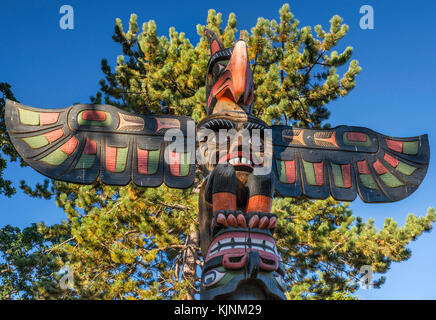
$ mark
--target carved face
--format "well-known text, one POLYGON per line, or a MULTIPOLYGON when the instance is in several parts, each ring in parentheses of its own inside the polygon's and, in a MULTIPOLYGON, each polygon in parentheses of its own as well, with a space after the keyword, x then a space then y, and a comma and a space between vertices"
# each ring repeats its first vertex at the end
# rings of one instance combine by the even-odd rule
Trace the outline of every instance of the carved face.
POLYGON ((197 151, 204 171, 207 173, 211 172, 218 163, 229 163, 233 165, 237 172, 253 172, 254 168, 263 166, 265 153, 269 140, 265 139, 266 127, 261 121, 255 122, 247 122, 247 115, 234 115, 232 116, 219 115, 208 117, 206 121, 200 123, 198 131, 199 147, 197 151))
POLYGON ((208 115, 214 114, 225 111, 242 111, 248 114, 250 113, 254 99, 253 90, 254 92, 253 76, 248 57, 247 47, 245 41, 239 40, 233 48, 220 49, 219 45, 211 46, 212 54, 208 66, 208 72, 206 84, 207 111, 208 115), (215 47, 216 51, 213 51, 215 47))
POLYGON ((276 216, 269 213, 256 213, 246 214, 236 211, 216 212, 212 224, 213 239, 208 248, 203 268, 201 291, 202 299, 233 299, 235 293, 239 291, 237 287, 247 285, 260 291, 256 293, 251 292, 250 299, 284 299, 283 292, 285 288, 283 280, 284 273, 275 241, 272 235, 277 220, 276 216))

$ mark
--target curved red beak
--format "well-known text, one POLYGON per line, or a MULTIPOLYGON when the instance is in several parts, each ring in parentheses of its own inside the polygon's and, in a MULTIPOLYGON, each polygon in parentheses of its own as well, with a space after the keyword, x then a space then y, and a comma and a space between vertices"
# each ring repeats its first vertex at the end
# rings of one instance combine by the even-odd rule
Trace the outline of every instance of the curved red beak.
POLYGON ((232 56, 223 75, 214 86, 213 90, 213 94, 219 99, 229 100, 235 103, 241 103, 245 105, 250 105, 253 97, 253 81, 252 72, 249 61, 247 47, 245 41, 238 40, 233 50, 232 56))
POLYGON ((231 71, 232 75, 232 79, 235 98, 236 102, 238 102, 240 97, 245 91, 247 83, 247 69, 250 69, 248 58, 248 54, 246 45, 244 41, 238 41, 234 47, 232 56, 227 67, 227 69, 231 71))

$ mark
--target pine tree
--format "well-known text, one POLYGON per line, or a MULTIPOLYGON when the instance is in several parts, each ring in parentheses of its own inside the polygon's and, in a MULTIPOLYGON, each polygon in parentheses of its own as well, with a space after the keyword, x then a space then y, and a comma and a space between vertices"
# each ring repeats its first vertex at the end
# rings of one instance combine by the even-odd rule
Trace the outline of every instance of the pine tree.
MULTIPOLYGON (((193 299, 199 284, 197 266, 201 266, 197 236, 197 188, 186 190, 175 190, 164 187, 144 189, 131 184, 124 187, 107 186, 98 181, 94 185, 84 186, 53 181, 53 191, 26 187, 26 191, 33 196, 55 197, 57 205, 64 209, 68 219, 61 225, 49 226, 39 225, 38 230, 46 242, 52 244, 49 253, 52 261, 56 261, 57 265, 67 264, 74 269, 74 289, 52 295, 64 298, 104 299, 193 299)), ((412 252, 405 246, 430 228, 436 219, 436 212, 431 208, 424 217, 409 215, 404 226, 400 228, 393 219, 386 219, 383 229, 377 231, 372 220, 366 222, 353 215, 347 204, 328 199, 313 201, 302 197, 294 199, 275 199, 273 209, 279 218, 276 240, 286 269, 287 295, 288 299, 351 299, 358 288, 360 266, 370 265, 376 273, 385 274, 393 261, 398 262, 408 259, 412 252)), ((301 26, 286 4, 279 10, 279 21, 260 18, 250 31, 240 30, 240 36, 249 44, 249 55, 253 65, 256 103, 254 113, 266 122, 311 127, 328 127, 327 103, 348 94, 354 88, 356 77, 361 70, 356 60, 350 60, 354 48, 348 47, 340 53, 334 50, 349 29, 339 16, 332 17, 328 32, 318 25, 313 28, 301 26)), ((100 81, 101 90, 90 100, 94 103, 107 103, 141 114, 160 113, 192 116, 196 121, 205 116, 205 79, 209 50, 203 31, 207 27, 219 33, 226 47, 232 45, 238 39, 235 14, 229 14, 226 26, 222 30, 222 15, 211 9, 208 14, 206 26, 197 25, 200 40, 195 46, 181 33, 170 27, 169 37, 159 36, 154 20, 144 23, 140 32, 136 15, 132 14, 126 31, 120 19, 116 20, 113 38, 123 48, 113 71, 106 60, 102 60, 102 70, 106 78, 100 81)), ((20 289, 15 297, 25 294, 32 298, 51 296, 50 290, 40 286, 40 294, 27 294, 30 289, 20 289)), ((14 245, 7 242, 0 250, 4 254, 14 245)), ((386 279, 380 276, 374 284, 378 288, 386 279)), ((32 258, 30 252, 23 252, 22 261, 32 258)), ((199 173, 197 184, 204 178, 199 173)))

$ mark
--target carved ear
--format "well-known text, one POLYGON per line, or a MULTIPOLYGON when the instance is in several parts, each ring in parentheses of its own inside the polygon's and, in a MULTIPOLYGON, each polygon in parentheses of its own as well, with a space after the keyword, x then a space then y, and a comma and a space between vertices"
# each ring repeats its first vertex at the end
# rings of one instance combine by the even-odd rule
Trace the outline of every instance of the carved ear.
POLYGON ((204 34, 207 38, 210 46, 210 49, 211 55, 215 54, 217 51, 225 49, 225 48, 218 36, 215 32, 211 30, 206 28, 204 32, 204 34))

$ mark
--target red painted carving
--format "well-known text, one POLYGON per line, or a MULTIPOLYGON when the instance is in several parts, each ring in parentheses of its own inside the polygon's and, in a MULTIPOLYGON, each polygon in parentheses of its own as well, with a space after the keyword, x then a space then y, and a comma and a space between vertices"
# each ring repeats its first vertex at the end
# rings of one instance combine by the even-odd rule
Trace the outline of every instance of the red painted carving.
POLYGON ((238 103, 241 97, 243 105, 249 105, 253 99, 253 89, 252 72, 249 63, 246 45, 244 41, 238 41, 234 47, 232 56, 225 71, 214 85, 212 89, 212 94, 219 100, 228 100, 234 103, 238 103))
POLYGON ((239 249, 235 250, 231 253, 225 254, 223 257, 223 266, 228 269, 240 269, 245 266, 247 260, 247 256, 244 251, 240 252, 242 250, 239 249), (236 258, 241 258, 239 259, 234 259, 236 258))
POLYGON ((400 141, 396 141, 388 139, 386 139, 387 144, 390 149, 398 152, 402 153, 403 149, 403 143, 400 141))
POLYGON ((234 228, 238 227, 238 224, 236 219, 234 215, 233 214, 229 214, 227 218, 227 223, 232 227, 236 227, 234 228))
POLYGON ((364 161, 359 161, 357 162, 358 170, 359 174, 370 174, 370 173, 366 160, 362 160, 364 161))
POLYGON ((212 195, 213 207, 213 212, 215 212, 219 210, 236 210, 236 195, 232 193, 228 192, 220 192, 212 195))
POLYGON ((85 146, 83 152, 84 154, 88 154, 95 155, 97 152, 97 145, 96 141, 92 140, 88 138, 87 138, 85 146))
POLYGON ((105 161, 106 169, 111 172, 115 172, 116 170, 117 151, 117 148, 108 146, 106 144, 106 157, 105 161))
POLYGON ((212 92, 212 94, 216 96, 217 99, 221 99, 228 100, 235 102, 236 98, 233 88, 232 84, 232 80, 230 71, 227 70, 216 83, 213 87, 212 92))
POLYGON ((137 148, 138 167, 138 172, 141 174, 148 174, 148 150, 144 150, 139 148, 137 148))
POLYGON ((47 139, 49 142, 50 143, 57 140, 64 135, 64 132, 61 128, 44 134, 47 139))
POLYGON ((228 227, 227 219, 226 218, 224 214, 220 213, 219 213, 217 217, 217 223, 223 225, 223 226, 228 227))
POLYGON ((290 183, 295 183, 296 181, 296 175, 295 164, 295 160, 291 160, 293 161, 285 161, 285 165, 287 182, 290 183))
POLYGON ((235 102, 238 102, 240 96, 244 94, 247 89, 249 89, 247 85, 247 74, 251 69, 249 63, 247 49, 245 41, 237 41, 234 47, 232 56, 227 67, 227 69, 231 72, 232 76, 232 80, 233 88, 236 100, 235 102))
POLYGON ((247 225, 245 217, 241 214, 240 213, 237 217, 237 221, 239 226, 243 228, 247 228, 247 225))
POLYGON ((60 113, 41 113, 39 114, 40 120, 40 124, 41 126, 55 123, 57 122, 59 117, 60 113))
POLYGON ((366 142, 367 138, 367 135, 363 133, 357 132, 347 132, 346 134, 347 138, 349 141, 366 142))
POLYGON ((271 211, 272 205, 272 198, 269 197, 264 195, 254 195, 249 198, 248 201, 246 212, 250 212, 253 211, 269 213, 271 211))
MULTIPOLYGON (((221 249, 219 252, 211 254, 211 248, 220 241, 226 240, 230 238, 246 238, 246 232, 232 232, 223 234, 215 238, 212 242, 209 248, 206 260, 206 262, 217 256, 223 256, 223 265, 228 269, 241 269, 245 265, 247 254, 251 251, 257 251, 261 258, 260 265, 260 269, 267 271, 272 271, 277 270, 278 266, 279 258, 276 254, 255 248, 235 248, 221 249), (269 261, 273 263, 265 263, 265 261, 269 261), (233 258, 241 258, 239 259, 231 259, 233 258)), ((254 233, 250 235, 250 239, 256 239, 256 241, 264 241, 273 244, 275 243, 274 239, 270 236, 254 233)))
POLYGON ((78 144, 78 140, 74 137, 71 137, 68 141, 59 148, 62 151, 68 154, 69 155, 73 153, 76 148, 78 144))
POLYGON ((347 165, 341 165, 341 171, 343 180, 344 188, 349 188, 352 186, 351 169, 351 165, 349 164, 345 164, 347 165))
POLYGON ((384 159, 387 163, 389 163, 392 167, 396 168, 400 161, 397 159, 386 153, 385 152, 384 159))
POLYGON ((211 43, 212 55, 221 49, 220 48, 220 47, 216 40, 213 40, 212 45, 211 43))
POLYGON ((323 162, 319 162, 321 163, 313 163, 315 175, 316 185, 320 186, 324 184, 324 168, 323 162))
POLYGON ((255 215, 251 217, 249 221, 249 228, 253 228, 257 227, 258 223, 259 223, 259 219, 258 215, 255 215))
POLYGON ((380 161, 380 160, 377 159, 377 161, 373 163, 374 168, 378 175, 381 175, 388 172, 388 170, 383 165, 380 161))
POLYGON ((265 216, 260 219, 258 227, 261 229, 264 229, 268 227, 269 223, 269 218, 266 216, 265 216))
POLYGON ((247 256, 249 252, 254 251, 258 251, 261 257, 260 262, 260 269, 266 271, 273 271, 277 270, 278 266, 278 258, 275 254, 263 251, 252 249, 239 248, 237 249, 233 249, 227 253, 223 254, 223 266, 228 269, 241 269, 246 263, 247 256), (272 264, 267 263, 263 262, 266 260, 273 262, 272 264), (233 258, 237 258, 240 257, 240 259, 231 259, 233 258))
POLYGON ((169 151, 170 170, 171 174, 175 176, 180 176, 180 154, 176 152, 169 151))
POLYGON ((83 120, 92 121, 104 121, 106 120, 106 116, 105 112, 99 111, 89 110, 83 112, 82 117, 83 120))
POLYGON ((270 220, 268 227, 268 229, 273 229, 277 227, 277 219, 276 217, 272 217, 270 220))

